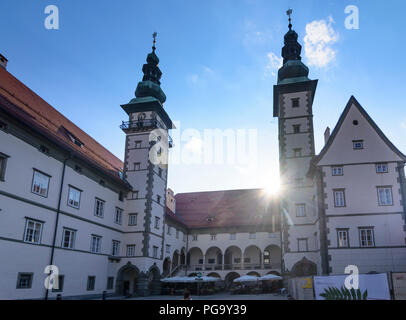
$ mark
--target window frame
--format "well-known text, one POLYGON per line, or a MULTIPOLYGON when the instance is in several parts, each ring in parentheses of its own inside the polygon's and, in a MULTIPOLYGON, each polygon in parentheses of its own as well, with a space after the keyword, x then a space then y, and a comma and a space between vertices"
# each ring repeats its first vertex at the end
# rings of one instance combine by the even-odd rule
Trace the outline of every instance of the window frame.
POLYGON ((331 169, 331 175, 334 176, 342 176, 344 175, 344 171, 343 166, 332 166, 331 169), (341 174, 338 174, 333 171, 336 169, 341 169, 341 174))
POLYGON ((68 189, 67 206, 68 206, 78 210, 80 210, 81 194, 82 192, 83 191, 71 185, 68 185, 68 189), (70 191, 72 190, 77 191, 79 195, 79 197, 78 206, 72 205, 74 204, 70 204, 70 191))
POLYGON ((302 157, 302 148, 293 148, 293 156, 294 158, 298 158, 302 157))
POLYGON ((92 234, 91 237, 90 252, 93 253, 101 253, 101 246, 102 236, 92 234), (93 251, 93 239, 96 238, 99 240, 98 243, 97 249, 98 249, 97 251, 93 251))
POLYGON ((198 241, 198 234, 192 234, 192 241, 198 241))
POLYGON ((34 273, 30 272, 19 272, 17 276, 17 280, 16 289, 31 289, 32 287, 32 285, 34 273), (23 276, 27 276, 31 277, 29 278, 27 287, 23 287, 20 285, 21 277, 23 276))
POLYGON ((105 201, 101 199, 96 197, 95 200, 94 212, 94 216, 101 218, 105 218, 104 217, 105 201), (98 203, 102 204, 101 205, 101 214, 97 214, 99 208, 98 203))
POLYGON ((389 171, 389 166, 387 162, 383 162, 381 163, 377 163, 375 164, 376 172, 377 174, 381 174, 388 173, 389 171), (383 166, 383 164, 386 168, 386 170, 384 171, 378 171, 378 167, 383 166))
POLYGON ((160 218, 156 216, 155 217, 154 228, 158 230, 159 230, 160 226, 160 218))
POLYGON ((294 98, 291 98, 291 104, 292 108, 299 108, 300 106, 300 98, 298 97, 294 98))
POLYGON ((236 240, 236 235, 238 235, 234 232, 232 233, 230 233, 230 240, 233 240, 231 241, 236 240))
POLYGON ((112 242, 112 246, 111 255, 114 256, 120 256, 121 242, 122 241, 114 240, 113 238, 112 242))
POLYGON ((96 280, 96 276, 88 276, 87 284, 86 289, 86 291, 94 291, 95 289, 96 280), (89 285, 92 284, 92 286, 89 285))
POLYGON ((298 248, 298 252, 307 252, 309 251, 308 246, 308 238, 298 238, 297 240, 298 248), (300 248, 300 243, 301 241, 305 241, 306 245, 306 250, 304 251, 300 250, 301 246, 300 248))
MULTIPOLYGON (((25 227, 24 229, 23 242, 33 244, 41 244, 44 223, 45 222, 34 219, 26 217, 25 227), (27 238, 27 233, 29 222, 33 222, 34 224, 38 224, 41 226, 40 229, 38 238, 38 242, 28 241, 27 238)), ((34 233, 33 232, 32 237, 34 240, 35 238, 34 233)), ((35 229, 34 230, 35 232, 35 229)))
POLYGON ((135 257, 136 253, 136 245, 134 244, 128 244, 126 247, 126 257, 135 257), (132 250, 133 255, 129 254, 131 250, 132 250))
POLYGON ((107 290, 113 290, 114 288, 114 276, 111 276, 107 277, 106 291, 107 290))
POLYGON ((158 259, 158 251, 159 247, 157 246, 153 246, 153 258, 158 259))
MULTIPOLYGON (((358 227, 359 237, 359 246, 362 248, 371 248, 376 247, 375 242, 374 227, 372 226, 368 226, 370 227, 358 227), (372 245, 362 245, 362 231, 369 231, 367 230, 371 230, 372 245)), ((366 240, 367 242, 367 239, 366 240)))
POLYGON ((63 227, 62 238, 61 247, 64 249, 73 250, 75 247, 76 234, 77 230, 65 227, 63 227), (71 244, 71 247, 65 247, 65 233, 66 231, 70 232, 72 239, 70 237, 69 241, 69 244, 71 244), (72 235, 73 233, 73 237, 72 235))
POLYGON ((384 206, 382 207, 393 206, 394 204, 393 193, 392 186, 378 186, 375 188, 377 188, 378 206, 384 206), (391 199, 391 203, 389 204, 383 204, 382 205, 380 196, 379 194, 379 190, 381 189, 385 189, 383 190, 389 189, 390 191, 391 199))
POLYGON ((138 213, 132 213, 128 214, 128 226, 137 226, 138 220, 138 213), (130 218, 135 217, 135 223, 131 223, 132 219, 130 218))
POLYGON ((141 163, 139 162, 135 162, 134 165, 134 171, 141 171, 141 163))
POLYGON ((213 241, 217 240, 217 234, 215 233, 211 233, 210 236, 210 240, 213 241))
POLYGON ((350 246, 349 232, 349 228, 338 228, 336 229, 337 233, 337 247, 340 248, 349 248, 350 246), (340 245, 340 233, 345 233, 346 235, 346 245, 340 245))
POLYGON ((353 150, 363 150, 365 146, 364 144, 364 140, 352 140, 353 146, 353 150), (356 144, 359 143, 361 144, 361 147, 356 147, 356 144))
POLYGON ((345 189, 343 188, 339 188, 337 189, 333 189, 333 195, 334 207, 337 208, 341 208, 346 207, 346 202, 345 189), (342 192, 343 198, 343 205, 337 205, 336 191, 337 192, 342 192))
POLYGON ((6 169, 7 165, 7 161, 9 157, 9 156, 5 154, 0 152, 0 160, 1 158, 0 167, 0 181, 4 182, 5 180, 6 169))
POLYGON ((115 207, 114 222, 115 223, 119 225, 122 225, 122 219, 124 210, 118 207, 115 207), (119 217, 118 221, 117 218, 117 217, 119 217))
POLYGON ((135 141, 134 145, 135 147, 133 148, 137 149, 141 149, 142 147, 142 140, 138 140, 136 141, 135 141))
POLYGON ((293 130, 293 134, 297 134, 301 133, 301 124, 293 124, 292 126, 293 130))
POLYGON ((35 194, 42 197, 46 198, 48 197, 50 181, 51 177, 50 175, 45 173, 42 171, 35 168, 33 168, 33 174, 31 186, 31 193, 35 194), (40 194, 42 193, 36 192, 34 190, 34 184, 36 173, 45 177, 48 179, 46 189, 46 194, 44 195, 40 194))
POLYGON ((298 218, 302 218, 307 216, 306 204, 304 203, 297 203, 296 205, 295 203, 296 211, 296 217, 298 218), (304 213, 303 215, 299 215, 299 210, 297 210, 301 207, 303 207, 303 211, 304 213))
POLYGON ((256 232, 250 232, 249 235, 249 237, 247 238, 252 239, 256 239, 256 232))

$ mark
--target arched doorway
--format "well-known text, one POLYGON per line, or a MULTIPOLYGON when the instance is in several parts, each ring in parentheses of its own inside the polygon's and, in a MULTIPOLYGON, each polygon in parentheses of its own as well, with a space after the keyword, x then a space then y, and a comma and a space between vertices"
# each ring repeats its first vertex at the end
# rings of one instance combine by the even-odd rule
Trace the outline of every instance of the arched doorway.
POLYGON ((160 295, 161 293, 161 283, 160 278, 161 280, 159 268, 158 268, 155 263, 149 270, 148 273, 148 289, 150 294, 153 295, 160 295))
POLYGON ((166 257, 163 263, 163 275, 164 277, 169 276, 170 273, 171 261, 169 257, 166 257))
POLYGON ((135 293, 136 293, 137 288, 137 284, 139 273, 139 269, 134 265, 129 262, 128 263, 120 268, 117 274, 116 287, 116 291, 117 295, 131 295, 135 293))
POLYGON ((270 271, 266 274, 271 274, 279 276, 281 275, 279 272, 275 271, 270 271))
POLYGON ((221 279, 221 277, 218 273, 214 272, 212 272, 208 274, 209 277, 213 277, 221 279))
POLYGON ((225 282, 226 288, 230 288, 232 286, 233 282, 233 280, 240 277, 240 275, 236 272, 232 272, 228 273, 225 277, 225 282))
POLYGON ((252 272, 248 272, 247 275, 253 276, 260 277, 260 274, 259 273, 255 271, 250 271, 252 272))
POLYGON ((190 270, 193 271, 198 271, 202 270, 203 264, 203 253, 201 249, 197 247, 194 247, 190 249, 187 256, 187 262, 190 267, 190 270))
POLYGON ((175 267, 176 269, 179 263, 179 254, 178 250, 175 250, 173 254, 172 263, 172 271, 175 270, 175 267))
POLYGON ((223 260, 223 256, 221 251, 222 250, 217 247, 210 247, 206 252, 205 257, 206 261, 205 262, 205 270, 221 270, 222 268, 223 260))
POLYGON ((265 248, 265 249, 263 253, 263 258, 264 268, 267 269, 281 269, 281 249, 279 246, 275 245, 270 245, 265 248))
POLYGON ((186 259, 185 248, 182 248, 181 250, 180 259, 180 263, 182 266, 186 264, 186 259))
POLYGON ((253 245, 247 247, 244 251, 244 268, 247 269, 261 269, 262 257, 261 251, 257 246, 253 245))
POLYGON ((290 273, 292 277, 297 277, 308 276, 317 275, 317 265, 313 262, 309 260, 305 257, 303 257, 303 259, 297 262, 292 268, 290 273))
POLYGON ((230 246, 225 250, 224 257, 224 270, 241 269, 242 257, 242 252, 240 248, 236 246, 230 246))

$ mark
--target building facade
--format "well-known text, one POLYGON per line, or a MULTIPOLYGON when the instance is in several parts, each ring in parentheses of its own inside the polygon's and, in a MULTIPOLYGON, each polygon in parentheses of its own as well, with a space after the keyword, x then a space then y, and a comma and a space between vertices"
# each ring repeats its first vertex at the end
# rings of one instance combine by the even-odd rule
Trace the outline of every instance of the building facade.
POLYGON ((7 70, 7 59, 1 56, 0 75, 0 253, 2 260, 0 267, 0 299, 54 299, 58 294, 75 298, 100 297, 102 293, 121 295, 142 295, 160 294, 161 277, 192 276, 198 273, 221 278, 228 287, 236 277, 247 274, 262 275, 270 273, 293 277, 302 275, 343 274, 346 265, 356 265, 361 273, 395 271, 406 271, 406 185, 404 167, 406 157, 386 137, 355 98, 351 97, 331 135, 329 129, 325 132, 326 144, 317 156, 315 151, 313 123, 313 103, 318 80, 309 79, 309 70, 301 60, 297 33, 289 26, 282 51, 283 64, 278 73, 278 82, 274 87, 274 116, 278 117, 279 129, 281 193, 271 198, 262 189, 232 190, 175 194, 167 185, 168 171, 167 160, 169 151, 173 144, 168 133, 174 126, 164 107, 166 97, 160 86, 161 72, 155 46, 142 69, 144 74, 136 89, 135 98, 121 106, 127 117, 120 126, 124 133, 125 159, 121 161, 14 77, 7 70), (44 282, 51 274, 58 286, 47 290, 44 282))

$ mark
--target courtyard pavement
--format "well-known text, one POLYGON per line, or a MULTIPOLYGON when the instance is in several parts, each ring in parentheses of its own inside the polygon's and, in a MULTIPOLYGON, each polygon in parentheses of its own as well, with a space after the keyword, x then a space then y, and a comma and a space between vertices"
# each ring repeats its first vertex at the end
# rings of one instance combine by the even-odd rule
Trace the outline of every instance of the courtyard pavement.
MULTIPOLYGON (((229 293, 220 293, 216 294, 204 296, 200 296, 192 295, 192 300, 287 300, 289 299, 285 296, 278 295, 274 294, 242 294, 232 295, 229 293)), ((129 300, 183 300, 183 296, 160 295, 160 296, 137 297, 128 299, 129 300)))

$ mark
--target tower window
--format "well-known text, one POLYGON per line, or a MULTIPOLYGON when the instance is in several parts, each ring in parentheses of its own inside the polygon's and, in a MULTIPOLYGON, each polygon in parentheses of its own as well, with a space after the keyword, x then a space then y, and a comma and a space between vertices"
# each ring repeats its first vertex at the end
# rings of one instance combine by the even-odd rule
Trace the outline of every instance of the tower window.
POLYGON ((341 166, 335 166, 337 167, 332 167, 332 175, 335 176, 339 176, 343 175, 343 167, 341 166))
POLYGON ((137 149, 141 148, 141 145, 142 141, 135 141, 135 148, 137 149))
POLYGON ((140 171, 140 163, 138 162, 136 163, 134 163, 134 170, 136 171, 140 171))
POLYGON ((297 204, 296 207, 296 216, 299 217, 305 217, 306 215, 306 208, 305 204, 297 204))
POLYGON ((345 197, 345 190, 343 189, 335 189, 333 190, 334 198, 334 206, 337 207, 344 207, 346 206, 345 197))
POLYGON ((299 98, 293 98, 291 99, 292 103, 292 107, 294 108, 298 108, 299 106, 299 98))
POLYGON ((293 131, 295 134, 300 133, 300 125, 293 125, 293 131))
POLYGON ((376 173, 387 173, 388 171, 388 164, 386 163, 379 163, 377 164, 376 165, 376 173))

